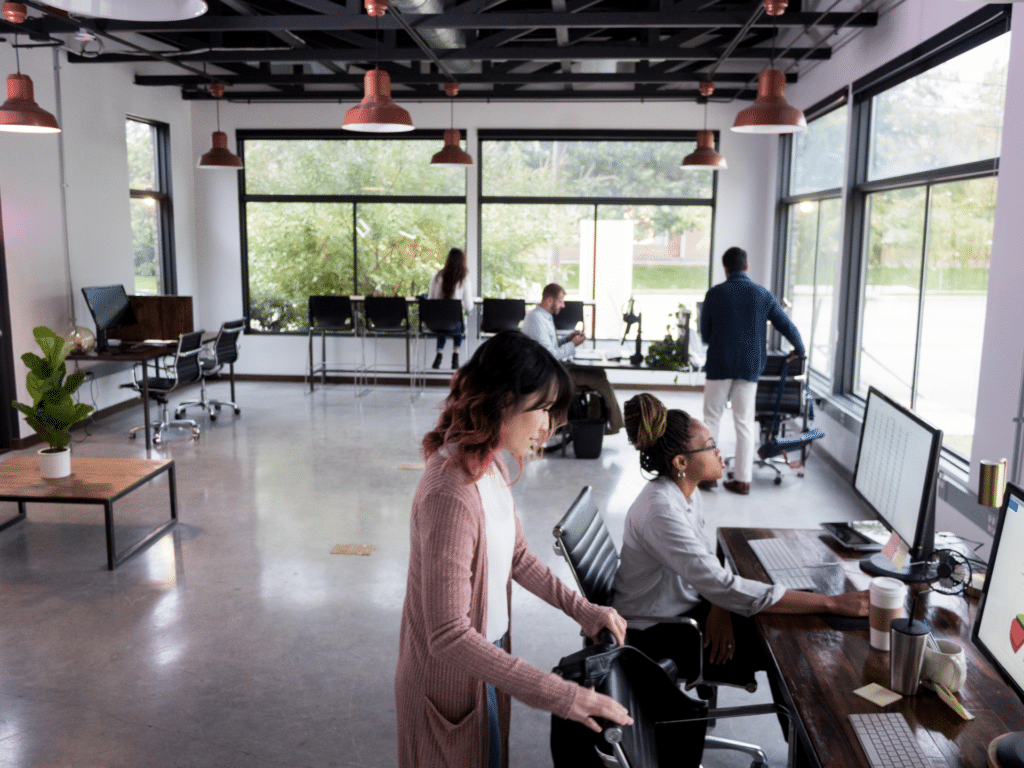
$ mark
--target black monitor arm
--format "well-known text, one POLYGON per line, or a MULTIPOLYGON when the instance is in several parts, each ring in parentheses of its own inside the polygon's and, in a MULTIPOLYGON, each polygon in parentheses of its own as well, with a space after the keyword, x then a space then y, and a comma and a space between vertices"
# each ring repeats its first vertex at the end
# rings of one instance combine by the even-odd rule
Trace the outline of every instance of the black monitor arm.
POLYGON ((623 321, 627 324, 620 344, 624 344, 631 327, 635 322, 637 329, 635 352, 629 359, 632 366, 639 367, 643 360, 643 355, 641 351, 642 339, 642 314, 634 314, 633 310, 634 304, 634 299, 630 298, 626 313, 623 314, 623 321))

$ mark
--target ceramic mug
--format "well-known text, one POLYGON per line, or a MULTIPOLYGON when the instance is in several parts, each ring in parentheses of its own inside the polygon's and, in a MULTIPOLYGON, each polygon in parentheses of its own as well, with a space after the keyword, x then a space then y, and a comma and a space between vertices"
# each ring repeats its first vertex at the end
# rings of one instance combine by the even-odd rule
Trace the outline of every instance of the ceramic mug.
POLYGON ((956 692, 962 687, 966 679, 967 667, 966 656, 962 647, 949 640, 937 640, 939 651, 926 645, 921 672, 921 681, 940 684, 951 692, 956 692))

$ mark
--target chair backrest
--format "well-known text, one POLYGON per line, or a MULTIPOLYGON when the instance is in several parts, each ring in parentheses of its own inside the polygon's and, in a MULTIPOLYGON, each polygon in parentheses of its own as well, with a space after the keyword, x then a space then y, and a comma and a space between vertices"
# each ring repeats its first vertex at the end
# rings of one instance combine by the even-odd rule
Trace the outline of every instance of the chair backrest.
POLYGON ((408 329, 408 316, 407 303, 405 297, 387 297, 365 296, 364 301, 364 313, 368 330, 391 330, 408 329))
POLYGON ((198 357, 202 346, 202 338, 205 333, 204 329, 192 332, 180 335, 174 364, 177 380, 177 385, 184 385, 198 380, 201 376, 201 365, 198 357))
POLYGON ((567 561, 582 595, 591 602, 600 605, 610 605, 615 575, 618 567, 618 555, 613 541, 593 500, 592 488, 586 485, 554 529, 555 548, 567 561))
POLYGON ((419 313, 419 326, 421 334, 425 328, 433 333, 443 334, 452 332, 462 320, 462 302, 457 299, 425 299, 421 298, 418 303, 419 313))
POLYGON ((226 365, 235 362, 238 357, 238 340, 245 326, 245 318, 224 322, 218 333, 214 346, 216 357, 216 365, 226 365))
POLYGON ((552 754, 556 768, 572 765, 590 765, 596 750, 607 765, 616 764, 622 768, 658 768, 662 766, 697 768, 701 762, 707 730, 707 703, 690 698, 676 687, 670 661, 664 667, 631 646, 592 645, 562 660, 554 671, 562 677, 615 699, 628 710, 634 722, 629 726, 606 728, 603 738, 584 728, 552 719, 552 754), (569 745, 577 752, 573 758, 569 745))
MULTIPOLYGON (((779 379, 768 378, 759 380, 756 391, 755 400, 755 412, 759 418, 763 417, 770 418, 774 413, 778 397, 779 379)), ((804 388, 805 384, 804 380, 787 378, 783 386, 783 393, 779 408, 780 414, 798 415, 803 412, 804 404, 804 388)))
POLYGON ((554 317, 555 330, 564 331, 575 329, 577 324, 584 321, 583 309, 584 305, 582 301, 573 301, 565 301, 563 308, 554 317))
POLYGON ((310 329, 348 330, 354 330, 354 317, 351 299, 347 296, 321 295, 309 296, 308 303, 309 325, 310 329))
MULTIPOLYGON (((788 358, 788 353, 783 353, 775 351, 771 351, 767 354, 765 370, 761 373, 762 377, 779 377, 781 374, 782 364, 788 358)), ((802 375, 804 371, 805 358, 797 358, 789 363, 787 371, 787 378, 802 375)))
POLYGON ((495 334, 505 330, 516 330, 524 318, 526 311, 526 303, 524 299, 514 299, 484 298, 482 303, 481 332, 495 334))

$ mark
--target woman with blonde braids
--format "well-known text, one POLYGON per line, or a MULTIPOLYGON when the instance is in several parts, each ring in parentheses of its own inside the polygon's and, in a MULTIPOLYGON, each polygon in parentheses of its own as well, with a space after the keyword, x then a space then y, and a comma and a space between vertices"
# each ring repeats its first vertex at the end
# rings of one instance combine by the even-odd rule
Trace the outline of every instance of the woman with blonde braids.
MULTIPOLYGON (((755 669, 763 669, 766 661, 748 618, 760 612, 793 613, 827 612, 849 616, 866 616, 868 609, 868 591, 831 596, 802 592, 739 577, 717 560, 705 521, 698 483, 721 478, 725 466, 708 428, 682 410, 668 409, 655 397, 645 392, 630 399, 623 410, 629 440, 640 452, 641 469, 653 476, 630 508, 626 518, 620 564, 615 580, 613 605, 622 615, 691 616, 703 626, 706 679, 749 686, 755 669)), ((630 623, 629 642, 656 659, 675 658, 680 670, 693 668, 693 658, 687 658, 679 625, 630 623)))

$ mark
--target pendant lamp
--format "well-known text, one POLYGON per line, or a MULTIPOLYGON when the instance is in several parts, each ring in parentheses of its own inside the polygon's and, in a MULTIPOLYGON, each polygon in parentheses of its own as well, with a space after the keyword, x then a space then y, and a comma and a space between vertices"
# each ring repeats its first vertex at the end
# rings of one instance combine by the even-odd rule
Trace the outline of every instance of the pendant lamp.
POLYGON ((16 2, 3 2, 2 7, 2 11, 6 20, 14 24, 19 24, 25 21, 27 14, 27 7, 25 4, 16 2))
POLYGON ((681 168, 688 170, 708 170, 713 171, 724 170, 728 168, 726 159, 714 149, 714 135, 712 131, 707 130, 707 123, 708 99, 714 92, 714 83, 710 81, 699 82, 699 90, 704 100, 704 129, 698 132, 697 139, 697 150, 683 158, 681 168))
MULTIPOLYGON (((384 133, 409 131, 414 129, 409 113, 394 102, 391 97, 391 82, 388 73, 375 64, 374 69, 366 72, 364 76, 364 96, 361 102, 347 111, 342 127, 346 130, 373 133, 384 133)), ((364 0, 364 4, 369 15, 378 18, 387 11, 388 0, 364 0)))
POLYGON ((177 21, 191 19, 205 14, 208 9, 207 3, 202 0, 46 0, 46 5, 66 11, 73 15, 109 19, 150 22, 163 21, 177 21))
MULTIPOLYGON (((785 73, 774 68, 774 45, 775 35, 773 30, 770 67, 759 74, 758 81, 758 93, 753 104, 739 113, 731 130, 742 133, 769 134, 780 134, 802 132, 806 130, 806 120, 802 112, 788 103, 785 98, 785 73)), ((764 0, 765 13, 774 17, 783 14, 789 0, 764 0)))
POLYGON ((200 157, 197 168, 213 169, 218 168, 241 169, 243 165, 242 160, 231 152, 228 148, 226 133, 220 130, 219 111, 219 99, 224 95, 224 83, 212 83, 209 88, 210 94, 216 98, 217 129, 212 135, 212 149, 200 157))
POLYGON ((431 158, 430 165, 473 165, 473 157, 461 149, 461 134, 459 130, 454 128, 454 97, 459 93, 459 84, 454 82, 448 82, 444 85, 446 94, 450 97, 451 111, 451 128, 444 132, 444 147, 431 158))
POLYGON ((34 88, 30 77, 20 73, 20 58, 17 45, 17 35, 15 35, 15 48, 17 67, 17 73, 8 75, 6 82, 8 99, 0 107, 0 131, 19 133, 56 133, 61 131, 55 116, 40 107, 34 100, 34 88))

